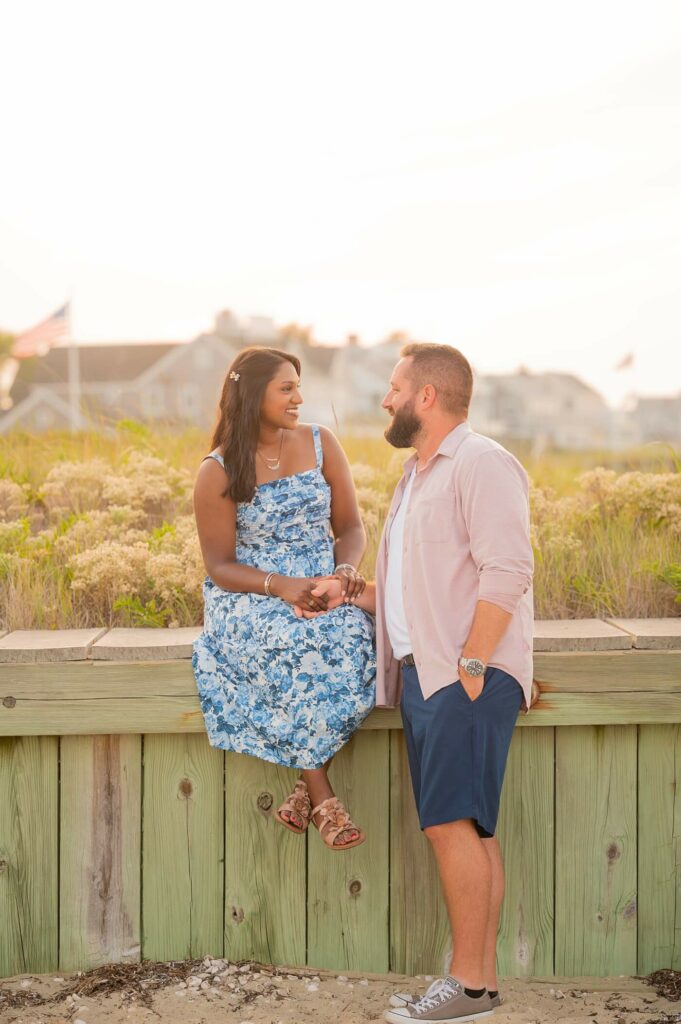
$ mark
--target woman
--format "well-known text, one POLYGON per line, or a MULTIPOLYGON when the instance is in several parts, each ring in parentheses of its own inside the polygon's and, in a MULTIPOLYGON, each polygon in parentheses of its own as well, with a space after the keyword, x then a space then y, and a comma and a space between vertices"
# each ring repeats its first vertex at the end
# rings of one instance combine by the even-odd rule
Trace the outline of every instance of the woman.
POLYGON ((366 543, 347 459, 334 435, 324 428, 300 423, 300 363, 294 356, 274 349, 255 347, 239 352, 224 381, 212 451, 201 464, 194 495, 195 516, 206 570, 204 631, 194 645, 193 665, 210 745, 249 754, 300 770, 301 778, 276 813, 277 821, 297 834, 304 833, 312 819, 327 847, 348 850, 366 839, 334 794, 326 774, 330 760, 356 730, 375 704, 374 620, 353 605, 366 583, 356 570, 366 543), (300 614, 326 610, 326 600, 311 593, 320 580, 335 573, 341 582, 346 600, 335 609, 314 619, 300 614))

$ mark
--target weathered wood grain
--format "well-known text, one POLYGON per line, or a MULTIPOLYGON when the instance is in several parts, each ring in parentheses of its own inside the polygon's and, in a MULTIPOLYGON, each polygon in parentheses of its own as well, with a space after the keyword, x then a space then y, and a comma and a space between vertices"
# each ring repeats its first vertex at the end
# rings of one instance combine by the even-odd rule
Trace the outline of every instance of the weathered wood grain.
POLYGON ((533 644, 534 652, 583 651, 595 651, 625 649, 630 649, 632 645, 631 635, 608 622, 597 619, 584 619, 582 620, 549 620, 535 621, 533 644))
MULTIPOLYGON (((64 700, 31 700, 13 697, 0 698, 0 736, 82 735, 162 733, 167 734, 187 733, 206 734, 198 696, 150 696, 72 699, 64 700), (10 707, 3 705, 3 699, 13 702, 10 707)), ((529 715, 520 714, 517 728, 528 728, 596 724, 600 725, 665 724, 681 722, 681 691, 670 690, 610 693, 556 692, 544 694, 529 715)), ((360 731, 369 732, 400 728, 399 710, 376 709, 360 731)))
POLYGON ((553 729, 516 730, 512 741, 504 784, 497 832, 505 863, 506 887, 498 938, 497 970, 502 977, 529 977, 552 974, 554 959, 554 750, 555 733, 553 729))
POLYGON ((89 629, 41 630, 14 630, 0 639, 0 663, 15 663, 56 662, 84 660, 89 657, 93 643, 107 632, 106 628, 89 629))
POLYGON ((391 735, 390 812, 391 827, 390 844, 390 970, 407 975, 442 973, 445 954, 451 947, 451 934, 434 855, 429 841, 421 831, 412 790, 405 742, 402 730, 392 730, 391 735))
POLYGON ((210 747, 205 736, 168 736, 148 735, 144 737, 143 786, 142 956, 146 959, 162 960, 192 958, 207 955, 222 956, 223 947, 224 865, 224 753, 210 747))
POLYGON ((642 726, 639 732, 638 765, 639 913, 638 952, 638 973, 645 974, 664 968, 681 970, 681 726, 642 726))
POLYGON ((68 736, 61 740, 60 871, 60 969, 65 971, 86 970, 106 963, 140 960, 141 786, 141 736, 68 736))
POLYGON ((291 832, 276 822, 274 812, 292 790, 297 777, 296 772, 249 756, 227 752, 225 773, 225 956, 234 961, 250 959, 277 964, 304 964, 306 953, 306 838, 291 832))
POLYGON ((164 628, 137 628, 128 629, 124 628, 112 628, 92 646, 91 657, 96 660, 141 661, 179 659, 191 658, 192 652, 192 644, 201 632, 201 627, 182 627, 174 629, 164 628))
POLYGON ((635 648, 648 650, 657 649, 681 649, 681 617, 678 618, 659 618, 637 619, 614 618, 607 620, 620 629, 628 632, 632 638, 632 643, 635 648))
POLYGON ((336 756, 330 770, 330 778, 335 792, 349 810, 355 823, 365 830, 367 838, 363 845, 347 851, 334 851, 326 848, 317 833, 308 836, 308 964, 318 967, 386 972, 389 964, 388 916, 389 912, 389 738, 388 732, 371 734, 359 732, 336 756))
POLYGON ((47 972, 57 970, 58 961, 58 738, 18 738, 0 740, 0 978, 27 972, 47 972))
POLYGON ((556 734, 556 885, 555 972, 564 975, 596 974, 605 975, 631 974, 636 972, 637 917, 636 751, 637 733, 636 727, 590 727, 559 729, 556 734))
POLYGON ((603 693, 622 693, 633 692, 648 693, 652 691, 677 692, 681 689, 681 651, 656 651, 622 650, 605 652, 578 652, 542 653, 534 655, 534 677, 539 682, 544 700, 555 691, 564 694, 573 692, 587 693, 595 697, 603 693))

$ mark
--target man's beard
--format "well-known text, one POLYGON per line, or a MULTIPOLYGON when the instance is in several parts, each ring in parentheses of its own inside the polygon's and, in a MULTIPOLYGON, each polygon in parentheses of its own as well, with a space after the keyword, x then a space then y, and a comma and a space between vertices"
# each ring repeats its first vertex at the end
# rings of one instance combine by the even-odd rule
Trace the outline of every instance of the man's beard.
POLYGON ((395 413, 391 422, 384 433, 385 439, 393 446, 400 449, 413 447, 421 428, 421 422, 413 411, 414 403, 412 400, 395 413))

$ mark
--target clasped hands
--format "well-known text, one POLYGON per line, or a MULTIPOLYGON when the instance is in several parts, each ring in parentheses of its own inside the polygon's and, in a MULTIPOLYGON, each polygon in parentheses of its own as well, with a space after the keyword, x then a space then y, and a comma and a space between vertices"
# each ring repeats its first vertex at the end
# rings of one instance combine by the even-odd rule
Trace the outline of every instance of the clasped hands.
POLYGON ((344 568, 336 573, 326 576, 298 582, 309 584, 293 603, 296 617, 312 618, 338 607, 342 604, 354 604, 366 587, 366 581, 360 572, 344 568))

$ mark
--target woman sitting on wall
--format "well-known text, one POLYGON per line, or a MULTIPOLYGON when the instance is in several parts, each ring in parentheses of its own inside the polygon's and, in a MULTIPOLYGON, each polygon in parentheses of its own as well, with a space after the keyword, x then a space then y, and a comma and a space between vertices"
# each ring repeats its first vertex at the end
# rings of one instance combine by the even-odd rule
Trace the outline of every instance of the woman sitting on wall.
POLYGON ((212 451, 202 462, 194 489, 195 516, 206 570, 204 630, 194 645, 193 665, 210 745, 251 755, 301 771, 293 791, 276 812, 278 822, 301 835, 312 820, 329 848, 350 849, 366 839, 334 794, 327 776, 328 763, 371 711, 376 694, 373 619, 350 602, 361 594, 366 582, 356 570, 366 544, 347 458, 333 434, 323 427, 299 423, 300 363, 294 356, 274 349, 255 347, 239 352, 224 381, 212 451), (301 611, 324 611, 328 600, 312 593, 320 579, 334 574, 341 578, 347 601, 319 618, 300 618, 301 611))

